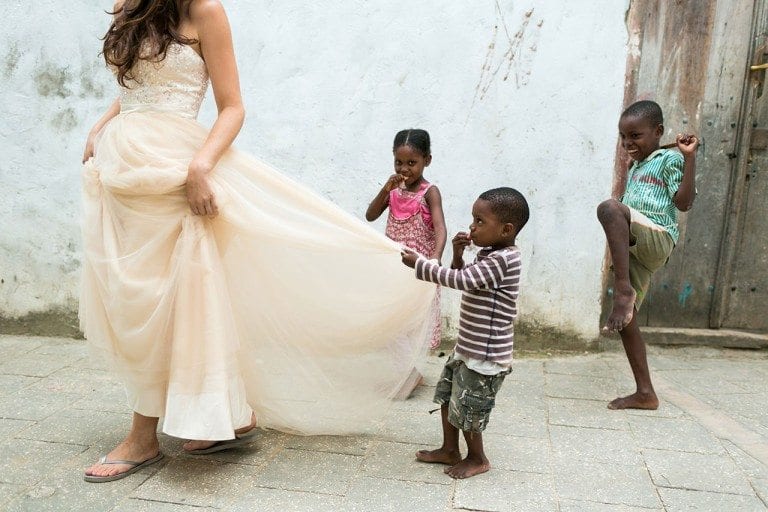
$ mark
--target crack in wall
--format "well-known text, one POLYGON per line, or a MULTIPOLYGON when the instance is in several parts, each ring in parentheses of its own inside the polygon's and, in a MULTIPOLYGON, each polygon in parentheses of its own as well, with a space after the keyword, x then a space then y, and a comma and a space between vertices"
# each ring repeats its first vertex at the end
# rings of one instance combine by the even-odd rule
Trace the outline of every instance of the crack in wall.
MULTIPOLYGON (((511 34, 502 9, 498 1, 496 0, 495 6, 497 21, 493 28, 491 39, 481 70, 480 78, 475 89, 475 95, 472 102, 472 107, 478 101, 484 100, 488 92, 501 74, 501 81, 507 81, 513 76, 516 89, 528 84, 531 72, 532 55, 536 52, 539 33, 538 31, 531 33, 528 28, 532 20, 535 8, 526 11, 516 32, 511 34), (506 49, 500 58, 496 59, 497 40, 500 32, 500 26, 504 37, 503 44, 506 44, 506 49), (526 41, 531 41, 526 46, 526 41)), ((540 19, 535 25, 539 30, 542 26, 544 21, 540 19)))

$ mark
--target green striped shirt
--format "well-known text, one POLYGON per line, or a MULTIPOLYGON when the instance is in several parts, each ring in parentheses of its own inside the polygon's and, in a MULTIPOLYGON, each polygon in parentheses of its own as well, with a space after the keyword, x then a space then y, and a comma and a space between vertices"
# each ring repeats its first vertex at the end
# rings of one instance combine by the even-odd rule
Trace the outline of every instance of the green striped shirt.
POLYGON ((679 187, 683 176, 683 157, 679 152, 667 149, 660 149, 655 151, 642 161, 633 163, 628 172, 626 189, 621 200, 622 203, 640 212, 668 232, 676 244, 679 236, 677 221, 678 211, 673 202, 673 198, 679 187))

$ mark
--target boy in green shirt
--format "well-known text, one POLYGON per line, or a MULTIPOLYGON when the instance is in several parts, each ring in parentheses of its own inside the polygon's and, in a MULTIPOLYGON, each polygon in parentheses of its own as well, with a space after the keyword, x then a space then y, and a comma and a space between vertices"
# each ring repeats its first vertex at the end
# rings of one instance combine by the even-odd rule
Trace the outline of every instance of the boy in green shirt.
POLYGON ((644 343, 635 317, 649 288, 652 274, 665 264, 678 238, 677 211, 688 211, 692 206, 695 195, 695 156, 699 141, 694 135, 677 135, 676 142, 678 152, 660 148, 659 143, 664 131, 662 109, 654 101, 639 101, 629 106, 622 114, 619 121, 619 132, 622 145, 634 162, 628 172, 626 188, 621 200, 609 199, 598 205, 597 216, 605 232, 612 260, 614 273, 613 308, 603 330, 607 332, 619 332, 638 388, 634 394, 617 398, 608 404, 609 409, 656 409, 659 403, 651 382, 644 343))

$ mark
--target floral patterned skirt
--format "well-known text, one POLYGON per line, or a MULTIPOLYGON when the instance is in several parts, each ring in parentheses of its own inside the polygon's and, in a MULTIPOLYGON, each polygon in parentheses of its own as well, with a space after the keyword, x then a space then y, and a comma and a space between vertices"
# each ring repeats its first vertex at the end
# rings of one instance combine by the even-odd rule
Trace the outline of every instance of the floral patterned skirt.
MULTIPOLYGON (((426 225, 420 213, 418 213, 406 219, 397 219, 390 212, 386 228, 386 235, 393 240, 431 259, 435 249, 436 242, 434 229, 426 225)), ((432 325, 430 330, 431 334, 430 348, 435 350, 441 343, 441 313, 440 286, 436 286, 436 290, 431 311, 432 325)))

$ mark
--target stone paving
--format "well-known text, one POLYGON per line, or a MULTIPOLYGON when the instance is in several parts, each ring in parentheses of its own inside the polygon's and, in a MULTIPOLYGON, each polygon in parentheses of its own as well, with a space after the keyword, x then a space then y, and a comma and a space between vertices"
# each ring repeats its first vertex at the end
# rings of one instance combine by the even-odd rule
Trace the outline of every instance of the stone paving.
POLYGON ((571 356, 519 358, 499 397, 484 440, 493 468, 489 473, 458 482, 443 475, 441 466, 416 463, 413 454, 419 448, 437 445, 440 441, 439 418, 429 414, 431 394, 444 359, 431 358, 426 373, 426 382, 410 400, 396 403, 369 435, 342 437, 299 437, 263 430, 249 448, 201 457, 183 455, 180 440, 161 435, 164 462, 117 482, 91 485, 82 480, 83 469, 116 444, 124 435, 130 419, 120 386, 107 372, 92 363, 82 340, 0 336, 0 511, 35 511, 198 512, 202 510, 245 511, 484 511, 635 512, 656 510, 677 511, 767 511, 768 485, 768 352, 723 350, 707 348, 650 348, 650 361, 662 404, 658 411, 608 411, 606 401, 632 390, 631 376, 622 353, 608 352, 571 356))

